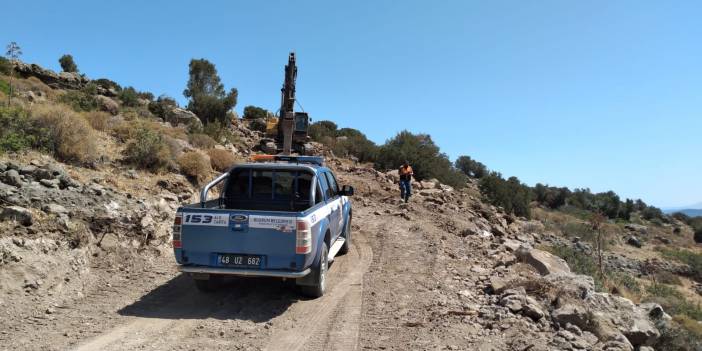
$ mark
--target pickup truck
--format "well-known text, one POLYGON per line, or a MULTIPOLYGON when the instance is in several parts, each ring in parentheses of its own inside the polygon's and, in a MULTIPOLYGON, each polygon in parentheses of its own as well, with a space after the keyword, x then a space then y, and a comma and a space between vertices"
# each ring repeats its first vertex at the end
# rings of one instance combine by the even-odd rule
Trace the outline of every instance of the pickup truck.
POLYGON ((201 190, 199 203, 184 206, 178 209, 174 221, 172 243, 176 260, 181 271, 193 277, 197 288, 203 291, 213 291, 224 276, 251 276, 293 279, 303 294, 313 297, 322 297, 326 288, 326 276, 330 262, 339 254, 348 253, 351 243, 352 207, 348 197, 354 194, 353 186, 339 186, 333 172, 323 165, 322 157, 254 155, 254 162, 236 165, 209 183, 201 190), (208 192, 215 186, 222 190, 216 198, 208 200, 208 192))

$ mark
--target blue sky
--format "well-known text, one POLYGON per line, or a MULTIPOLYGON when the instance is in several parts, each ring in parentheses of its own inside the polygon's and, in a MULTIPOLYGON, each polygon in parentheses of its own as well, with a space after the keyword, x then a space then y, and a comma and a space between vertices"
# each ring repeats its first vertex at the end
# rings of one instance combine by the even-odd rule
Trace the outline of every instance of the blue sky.
POLYGON ((314 120, 328 119, 360 130, 380 144, 402 129, 428 133, 452 159, 465 153, 508 176, 515 175, 530 185, 540 182, 561 186, 588 187, 595 191, 613 190, 624 197, 641 198, 660 207, 681 206, 702 201, 702 116, 702 3, 695 1, 352 1, 198 1, 38 1, 5 3, 0 42, 17 41, 24 50, 24 60, 59 70, 58 57, 70 52, 83 72, 92 78, 106 77, 157 94, 165 93, 185 102, 182 92, 186 84, 189 59, 205 57, 216 64, 226 88, 239 88, 238 112, 249 104, 276 110, 288 51, 295 50, 298 56, 298 100, 314 120))

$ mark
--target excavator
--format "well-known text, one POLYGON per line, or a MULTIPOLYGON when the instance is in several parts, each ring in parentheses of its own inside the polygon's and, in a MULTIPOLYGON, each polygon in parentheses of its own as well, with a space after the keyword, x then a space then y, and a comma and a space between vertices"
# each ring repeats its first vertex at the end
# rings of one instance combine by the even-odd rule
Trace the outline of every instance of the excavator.
POLYGON ((305 145, 308 140, 309 115, 305 112, 298 112, 294 111, 294 105, 296 101, 295 94, 295 89, 297 73, 296 56, 294 52, 290 52, 288 60, 288 64, 285 67, 285 76, 283 86, 281 90, 281 104, 279 116, 271 118, 267 121, 267 129, 266 133, 270 138, 274 138, 277 145, 283 148, 277 147, 277 151, 284 155, 290 155, 293 151, 302 155, 306 154, 306 150, 305 145))

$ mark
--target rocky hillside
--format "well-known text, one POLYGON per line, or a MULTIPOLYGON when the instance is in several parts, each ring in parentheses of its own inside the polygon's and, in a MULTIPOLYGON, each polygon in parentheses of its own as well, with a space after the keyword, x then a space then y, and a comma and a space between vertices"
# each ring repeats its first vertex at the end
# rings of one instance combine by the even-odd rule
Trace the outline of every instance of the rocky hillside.
POLYGON ((177 205, 197 201, 198 184, 255 152, 267 141, 237 118, 223 131, 206 131, 194 114, 177 106, 143 98, 129 107, 112 86, 74 74, 52 72, 35 65, 19 64, 16 69, 20 77, 14 106, 2 112, 17 131, 40 131, 34 127, 61 126, 64 119, 89 126, 83 134, 49 133, 46 142, 15 143, 14 134, 3 134, 7 145, 21 146, 0 154, 0 343, 7 349, 300 349, 599 350, 700 350, 701 252, 692 239, 692 230, 683 223, 665 225, 641 221, 636 224, 611 221, 603 224, 606 240, 598 242, 583 215, 534 207, 534 220, 517 217, 485 202, 473 179, 459 190, 432 180, 415 184, 416 194, 408 205, 399 201, 396 172, 382 172, 350 160, 327 158, 343 183, 355 186, 354 249, 331 267, 331 292, 321 300, 300 300, 289 286, 266 280, 235 280, 213 296, 202 296, 175 269, 170 246, 170 228, 177 205), (91 143, 92 158, 80 158, 62 144, 77 140, 91 143), (95 108, 81 109, 84 98, 95 108))

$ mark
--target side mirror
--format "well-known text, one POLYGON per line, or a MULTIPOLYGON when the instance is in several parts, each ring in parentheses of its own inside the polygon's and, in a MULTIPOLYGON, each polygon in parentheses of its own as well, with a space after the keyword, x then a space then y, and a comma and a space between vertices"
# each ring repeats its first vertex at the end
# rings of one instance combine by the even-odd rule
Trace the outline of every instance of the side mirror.
POLYGON ((344 196, 353 196, 354 194, 354 189, 353 187, 348 185, 344 185, 340 191, 339 190, 339 195, 344 196))

